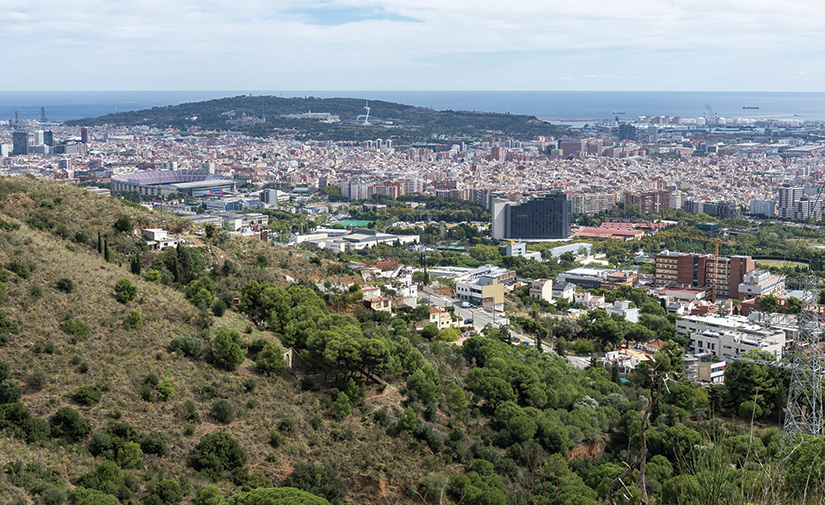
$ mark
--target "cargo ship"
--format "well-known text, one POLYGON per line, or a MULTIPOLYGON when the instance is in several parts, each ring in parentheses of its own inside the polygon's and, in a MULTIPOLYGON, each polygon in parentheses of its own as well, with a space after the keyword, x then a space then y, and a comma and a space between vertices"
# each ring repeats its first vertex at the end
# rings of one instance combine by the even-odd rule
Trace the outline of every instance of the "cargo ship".
POLYGON ((757 110, 761 107, 757 106, 743 106, 742 109, 745 110, 757 110))

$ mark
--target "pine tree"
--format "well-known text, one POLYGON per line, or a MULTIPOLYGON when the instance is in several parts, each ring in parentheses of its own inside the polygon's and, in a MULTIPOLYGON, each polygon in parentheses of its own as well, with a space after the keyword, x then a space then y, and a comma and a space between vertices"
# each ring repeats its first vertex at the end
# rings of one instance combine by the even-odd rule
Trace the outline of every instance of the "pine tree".
POLYGON ((141 271, 141 266, 139 253, 137 253, 132 257, 131 264, 131 272, 136 275, 140 275, 141 271))

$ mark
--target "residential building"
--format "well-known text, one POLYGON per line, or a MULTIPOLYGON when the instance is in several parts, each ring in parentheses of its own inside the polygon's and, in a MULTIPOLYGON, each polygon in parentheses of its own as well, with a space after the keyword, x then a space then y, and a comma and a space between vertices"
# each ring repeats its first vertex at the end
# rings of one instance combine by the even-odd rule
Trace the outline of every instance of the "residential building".
POLYGON ((617 197, 617 193, 584 193, 568 195, 571 205, 571 214, 583 214, 592 215, 604 211, 609 210, 616 205, 617 197))
POLYGON ((797 203, 804 195, 804 188, 802 187, 787 185, 779 188, 778 193, 779 193, 778 198, 777 217, 784 219, 794 219, 795 214, 797 207, 797 203))
POLYGON ((537 279, 532 282, 529 293, 531 297, 536 300, 545 300, 548 302, 553 302, 553 281, 548 279, 537 279))
POLYGON ((578 267, 558 274, 556 281, 562 283, 570 283, 585 289, 596 289, 601 288, 602 283, 606 279, 608 275, 615 272, 615 270, 583 267, 578 267))
POLYGON ((765 270, 757 269, 747 273, 738 287, 739 299, 744 300, 752 298, 760 298, 764 296, 771 295, 778 297, 785 295, 785 275, 773 274, 765 270))
POLYGON ((639 319, 639 310, 631 301, 616 300, 612 306, 606 308, 607 315, 618 315, 624 317, 625 320, 634 323, 638 323, 639 319))
POLYGON ((641 214, 647 214, 659 212, 670 207, 670 190, 654 190, 645 192, 633 193, 624 193, 624 203, 627 205, 632 204, 638 206, 641 214))
POLYGON ((603 289, 611 291, 625 285, 628 286, 633 287, 638 283, 639 277, 638 272, 630 271, 611 272, 605 277, 600 286, 603 289))
POLYGON ((565 282, 558 282, 558 281, 552 284, 552 298, 555 300, 562 298, 572 301, 574 297, 576 285, 571 283, 565 282))
POLYGON ((709 254, 696 254, 665 251, 654 256, 654 280, 657 287, 672 285, 686 287, 715 287, 717 297, 728 298, 739 298, 739 284, 743 281, 745 274, 755 269, 755 263, 751 257, 747 256, 715 257, 709 254))
POLYGON ((756 200, 752 200, 750 203, 750 214, 753 215, 763 216, 768 218, 772 218, 776 216, 776 201, 756 200))
POLYGON ((732 360, 743 354, 754 351, 759 351, 768 353, 779 359, 783 357, 785 344, 785 333, 780 331, 767 336, 761 336, 738 331, 727 331, 717 332, 708 330, 701 332, 695 332, 690 335, 690 352, 696 354, 706 352, 725 360, 732 360))
POLYGON ((696 355, 704 353, 709 353, 727 360, 735 357, 742 353, 756 350, 769 352, 781 359, 787 340, 786 332, 781 328, 766 327, 755 323, 743 316, 722 317, 714 315, 685 315, 676 319, 677 336, 690 337, 690 352, 696 355))
POLYGON ((724 382, 724 373, 727 363, 723 361, 718 361, 714 362, 698 362, 696 365, 697 377, 700 381, 717 384, 724 382))
POLYGON ((460 321, 452 319, 452 314, 441 307, 430 306, 429 311, 429 324, 435 324, 439 330, 450 327, 459 328, 461 323, 460 321))

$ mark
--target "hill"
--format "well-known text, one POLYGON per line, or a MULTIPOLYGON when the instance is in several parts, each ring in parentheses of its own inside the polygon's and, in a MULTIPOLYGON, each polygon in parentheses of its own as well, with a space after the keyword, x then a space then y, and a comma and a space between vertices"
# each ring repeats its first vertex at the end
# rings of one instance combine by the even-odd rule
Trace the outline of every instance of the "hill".
MULTIPOLYGON (((188 233, 188 224, 115 199, 89 194, 80 188, 25 177, 0 179, 0 488, 3 503, 49 505, 187 504, 296 503, 366 504, 417 503, 597 505, 615 498, 617 503, 656 503, 819 503, 825 495, 825 438, 809 438, 782 450, 780 430, 790 375, 780 368, 741 362, 727 363, 725 383, 702 387, 684 377, 682 349, 673 335, 652 358, 621 378, 619 366, 574 370, 563 356, 514 343, 507 327, 491 328, 455 344, 456 329, 414 326, 431 313, 427 303, 391 314, 364 309, 359 288, 334 286, 331 280, 354 277, 349 265, 210 229, 203 238, 188 233), (148 251, 134 228, 161 225, 180 230, 191 245, 156 253, 148 251), (284 347, 291 348, 296 369, 285 371, 284 347)), ((579 319, 545 317, 536 315, 511 319, 524 331, 555 340, 555 349, 607 348, 654 330, 610 316, 600 308, 579 319)), ((611 293, 633 300, 648 325, 666 317, 660 303, 643 289, 622 287, 611 293)))
POLYGON ((441 111, 383 101, 370 101, 370 125, 363 125, 364 100, 348 98, 283 98, 271 96, 238 96, 200 102, 111 114, 99 117, 68 121, 68 125, 94 126, 98 125, 171 127, 177 129, 196 127, 202 130, 235 130, 258 136, 277 134, 294 136, 301 139, 359 141, 379 138, 393 139, 398 143, 437 142, 441 139, 480 139, 494 134, 530 138, 540 135, 550 136, 565 131, 564 127, 549 125, 531 116, 465 111, 441 111), (311 119, 285 117, 289 115, 303 114, 310 111, 329 113, 340 117, 341 122, 327 123, 311 119))
MULTIPOLYGON (((292 379, 268 378, 256 372, 251 359, 230 371, 169 351, 174 338, 192 339, 207 347, 208 337, 221 329, 239 329, 247 346, 257 340, 278 341, 271 331, 261 331, 232 309, 220 317, 208 315, 190 302, 182 291, 129 273, 129 255, 140 248, 131 233, 113 230, 114 217, 126 216, 138 226, 157 226, 169 218, 73 187, 24 178, 0 180, 0 263, 23 274, 2 270, 6 290, 3 312, 20 328, 3 334, 0 361, 9 364, 12 379, 24 388, 21 400, 33 417, 47 420, 63 407, 71 407, 91 423, 92 433, 102 432, 113 423, 129 423, 141 438, 154 433, 166 440, 166 455, 145 454, 141 470, 125 471, 133 481, 130 494, 139 500, 150 495, 164 475, 180 480, 188 500, 211 480, 197 476, 189 457, 204 434, 226 430, 247 451, 249 473, 259 472, 259 482, 283 481, 297 461, 333 462, 348 482, 360 482, 349 495, 358 502, 369 503, 382 491, 387 501, 421 472, 422 458, 410 452, 403 442, 375 431, 370 421, 352 416, 340 422, 320 415, 322 395, 296 388, 292 379), (228 425, 209 414, 215 399, 227 399, 237 412, 228 425), (122 304, 116 300, 114 286, 125 277, 138 289, 135 299, 122 304), (158 400, 158 390, 142 386, 168 378, 175 390, 169 401, 158 400), (94 247, 98 231, 111 246, 114 258, 108 263, 94 247), (97 387, 100 401, 88 405, 76 397, 79 389, 97 387), (133 310, 142 318, 138 328, 130 328, 127 319, 133 310), (281 433, 276 451, 270 434, 281 433)), ((89 453, 90 434, 77 440, 53 437, 27 444, 19 428, 9 427, 0 438, 0 463, 21 466, 0 476, 0 493, 4 503, 37 501, 45 488, 74 489, 77 478, 97 467, 105 458, 89 453)), ((249 277, 286 284, 281 266, 294 275, 318 276, 317 266, 252 242, 235 244, 230 238, 220 250, 237 262, 236 281, 249 277), (246 267, 247 261, 280 265, 272 268, 246 267)), ((393 403, 394 388, 381 393, 371 390, 364 401, 365 412, 372 405, 393 403)), ((221 485, 231 492, 244 489, 243 479, 221 485)), ((202 271, 211 269, 213 259, 207 253, 202 271)), ((143 254, 147 266, 155 260, 143 254)))

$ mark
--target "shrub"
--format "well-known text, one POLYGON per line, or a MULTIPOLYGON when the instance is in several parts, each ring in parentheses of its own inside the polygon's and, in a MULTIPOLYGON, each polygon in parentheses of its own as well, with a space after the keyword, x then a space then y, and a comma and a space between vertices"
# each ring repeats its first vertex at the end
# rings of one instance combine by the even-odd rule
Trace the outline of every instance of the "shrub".
POLYGON ((127 442, 117 453, 117 459, 122 469, 139 469, 143 467, 144 456, 140 445, 136 442, 127 442))
POLYGON ((138 310, 132 309, 125 319, 125 325, 129 328, 136 329, 141 325, 142 321, 142 316, 138 310))
POLYGON ((269 444, 271 447, 276 449, 282 445, 283 441, 283 437, 279 434, 276 432, 274 432, 270 434, 269 440, 269 444))
POLYGON ((253 378, 250 377, 243 380, 242 384, 244 388, 244 389, 247 393, 251 393, 254 392, 257 387, 257 381, 253 378))
POLYGON ((102 394, 101 390, 95 386, 81 386, 72 398, 76 403, 87 406, 91 406, 96 404, 100 401, 102 394))
POLYGON ((173 396, 174 392, 174 386, 169 378, 165 378, 161 381, 160 381, 157 387, 159 396, 163 401, 169 400, 173 396))
POLYGON ((194 468, 199 471, 216 480, 226 472, 243 467, 247 460, 246 452, 235 439, 225 432, 217 432, 204 435, 194 449, 191 460, 194 468))
POLYGON ((337 397, 332 406, 335 413, 338 418, 345 418, 351 413, 352 409, 352 405, 350 400, 346 393, 340 392, 337 397))
POLYGON ((195 337, 176 337, 170 343, 170 350, 176 353, 195 358, 199 357, 202 351, 202 340, 195 337))
POLYGON ((317 416, 313 416, 309 421, 309 425, 315 430, 319 429, 323 421, 322 421, 321 417, 317 416))
POLYGON ((338 477, 338 472, 327 462, 323 467, 319 467, 312 464, 299 461, 295 466, 292 472, 286 479, 283 484, 286 487, 293 487, 327 499, 333 504, 343 503, 343 499, 347 492, 347 487, 344 481, 338 477))
POLYGON ((215 364, 220 367, 229 370, 233 370, 243 362, 245 358, 245 345, 240 334, 237 330, 227 330, 223 329, 218 331, 216 335, 212 340, 210 344, 212 357, 215 364))
POLYGON ((236 414, 236 410, 233 404, 229 400, 223 399, 218 399, 213 402, 211 406, 210 413, 217 420, 225 424, 232 422, 235 418, 236 414))
POLYGON ((78 340, 82 341, 87 339, 90 335, 90 331, 87 325, 80 321, 71 319, 62 322, 60 326, 62 331, 63 331, 67 334, 75 336, 78 340))
POLYGON ((159 270, 153 269, 147 269, 143 274, 143 278, 148 282, 159 284, 161 284, 162 276, 159 270))
POLYGON ((220 505, 223 501, 220 489, 216 486, 210 485, 199 490, 194 501, 194 505, 220 505))
POLYGON ((760 418, 763 414, 763 410, 760 405, 759 405, 753 401, 749 400, 740 403, 739 412, 739 416, 744 420, 748 421, 752 419, 756 419, 760 418))
POLYGON ((196 404, 191 399, 187 399, 184 405, 185 411, 185 419, 191 422, 198 424, 201 422, 197 409, 196 404))
POLYGON ((124 304, 134 300, 137 294, 137 288, 128 278, 122 278, 114 285, 115 297, 117 301, 124 304))
POLYGON ((8 378, 0 381, 0 404, 17 402, 22 395, 22 388, 12 379, 8 378))
POLYGON ((115 456, 114 451, 114 443, 111 436, 105 432, 98 431, 98 432, 93 433, 88 447, 91 454, 95 456, 102 456, 108 459, 114 459, 115 456))
POLYGON ((294 422, 290 419, 284 419, 279 422, 278 426, 278 430, 280 431, 284 431, 288 432, 292 430, 294 427, 294 422))
POLYGON ((52 434, 59 437, 64 436, 72 440, 78 440, 84 437, 90 433, 92 428, 90 421, 81 417, 75 410, 69 407, 63 407, 56 412, 49 420, 52 430, 52 434))
POLYGON ((276 342, 268 342, 258 355, 255 364, 257 370, 261 373, 267 375, 276 376, 282 374, 287 368, 287 364, 284 358, 284 350, 282 346, 276 342))
POLYGON ((75 242, 79 243, 80 244, 89 244, 91 239, 90 238, 87 232, 83 230, 79 230, 75 233, 74 238, 75 242))
POLYGON ((75 285, 71 279, 67 278, 61 278, 57 280, 55 285, 57 289, 65 293, 71 293, 74 291, 75 285))
POLYGON ((165 456, 168 452, 167 441, 166 436, 159 432, 155 431, 143 438, 140 443, 142 451, 146 454, 155 454, 161 456, 165 456))
POLYGON ((121 232, 128 232, 132 230, 132 226, 130 220, 128 216, 122 215, 117 219, 113 225, 113 228, 121 232))
POLYGON ((138 393, 142 400, 148 402, 152 402, 154 398, 154 388, 149 384, 141 384, 138 389, 138 393))
POLYGON ((50 487, 45 490, 41 495, 41 500, 44 505, 62 505, 66 503, 68 499, 66 493, 59 489, 54 487, 50 487))
POLYGON ((6 267, 9 270, 13 272, 23 279, 28 279, 31 273, 34 268, 34 264, 29 261, 17 259, 12 259, 6 267))
POLYGON ((212 312, 215 317, 222 317, 227 309, 226 303, 220 299, 216 299, 212 304, 211 308, 212 312))
POLYGON ((310 493, 297 489, 286 487, 275 488, 271 487, 267 487, 241 493, 230 498, 225 503, 225 505, 251 505, 255 504, 278 505, 330 505, 330 502, 325 499, 310 493))
POLYGON ((319 391, 321 386, 318 386, 312 378, 308 377, 302 377, 296 382, 300 390, 307 391, 319 391))
POLYGON ((47 421, 34 417, 30 417, 23 422, 22 428, 25 434, 25 439, 27 443, 41 442, 49 439, 51 435, 51 428, 47 421))
POLYGON ((26 382, 29 387, 35 390, 40 390, 47 384, 48 380, 48 374, 42 369, 38 368, 31 373, 28 377, 26 382))
POLYGON ((182 499, 182 493, 179 484, 175 481, 171 479, 162 479, 155 485, 155 492, 164 504, 170 505, 172 504, 179 503, 182 499))

